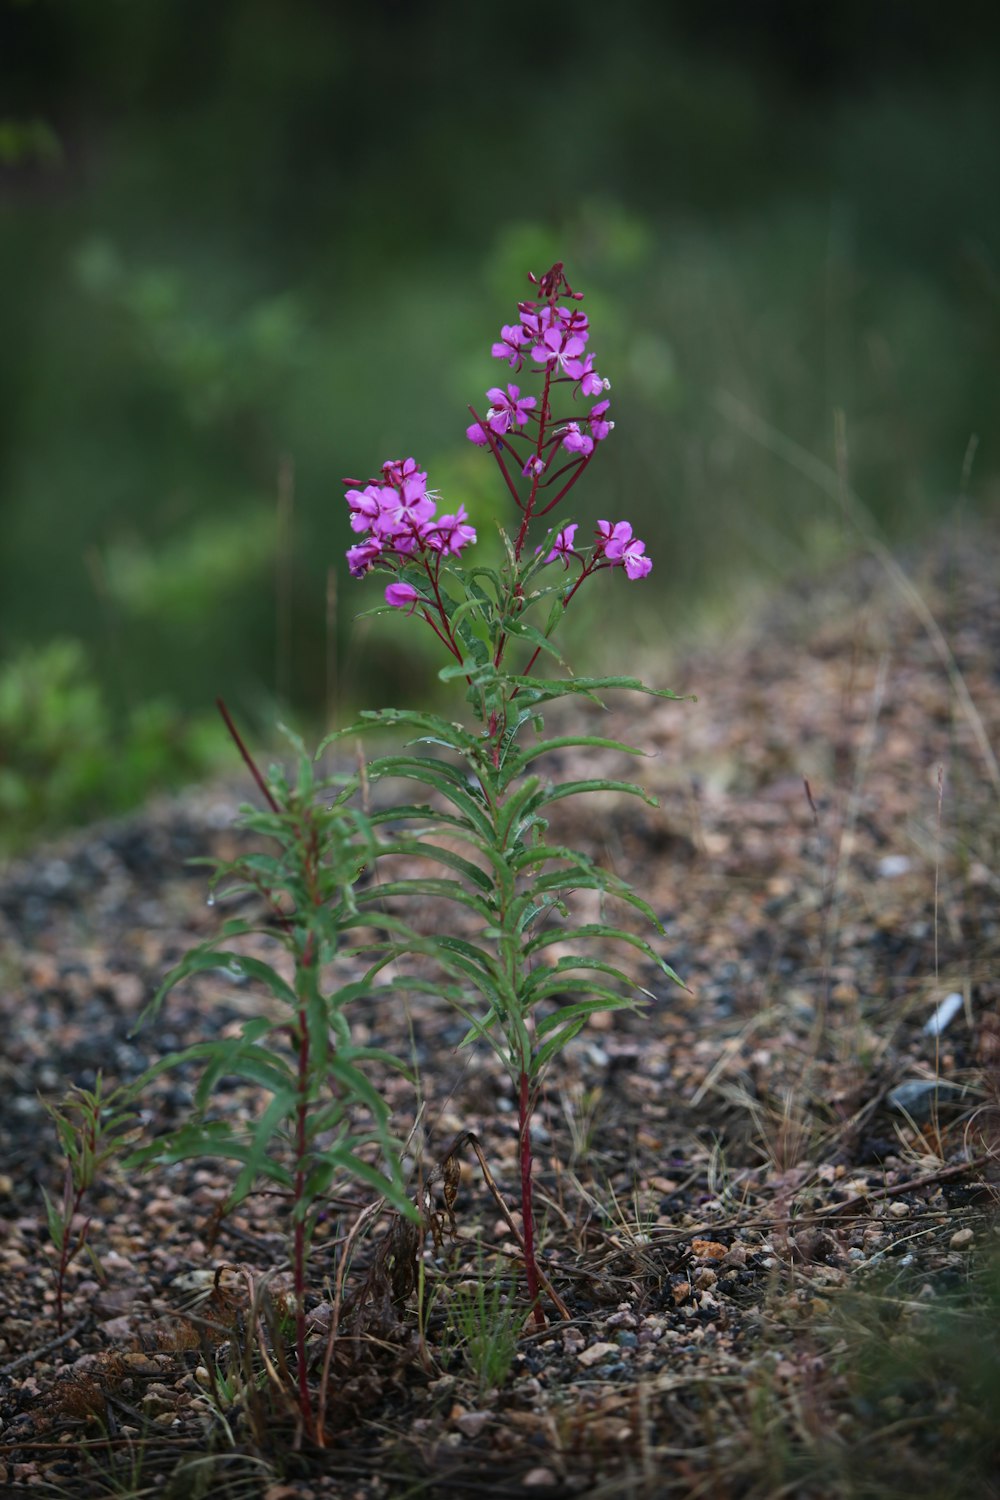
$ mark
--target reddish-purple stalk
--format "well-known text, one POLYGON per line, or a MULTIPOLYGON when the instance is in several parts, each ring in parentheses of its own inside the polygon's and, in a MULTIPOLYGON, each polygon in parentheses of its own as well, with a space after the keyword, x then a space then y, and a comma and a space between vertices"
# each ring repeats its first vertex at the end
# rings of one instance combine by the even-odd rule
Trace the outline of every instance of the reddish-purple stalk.
POLYGON ((537 1325, 544 1326, 545 1318, 539 1301, 539 1279, 535 1253, 532 1175, 532 1158, 530 1126, 534 1103, 528 1073, 522 1068, 519 1083, 519 1102, 518 1106, 520 1182, 524 1249, 525 1277, 534 1320, 537 1325))
MULTIPOLYGON (((296 1168, 293 1187, 293 1286, 295 1303, 296 1363, 299 1407, 307 1436, 315 1437, 315 1420, 307 1370, 305 1298, 306 1284, 306 1228, 304 1218, 300 1211, 306 1179, 308 1095, 310 1064, 309 1028, 304 999, 300 1001, 297 1013, 298 1040, 296 1122, 296 1168)), ((223 700, 218 697, 217 706, 240 754, 272 811, 279 813, 278 804, 238 731, 223 700)), ((319 905, 320 897, 316 880, 317 847, 315 829, 311 829, 307 845, 306 882, 314 903, 319 905)), ((315 959, 314 935, 310 930, 300 960, 303 970, 311 968, 315 959)), ((279 911, 279 915, 287 923, 287 916, 279 911)))
MULTIPOLYGON (((64 1330, 64 1306, 65 1280, 69 1265, 85 1244, 90 1224, 88 1217, 71 1246, 70 1233, 73 1220, 78 1213, 87 1191, 88 1184, 78 1184, 71 1196, 72 1170, 67 1164, 63 1209, 63 1230, 56 1284, 57 1334, 62 1337, 64 1330)), ((88 1128, 88 1149, 92 1155, 96 1150, 96 1138, 95 1129, 92 1123, 88 1128)))

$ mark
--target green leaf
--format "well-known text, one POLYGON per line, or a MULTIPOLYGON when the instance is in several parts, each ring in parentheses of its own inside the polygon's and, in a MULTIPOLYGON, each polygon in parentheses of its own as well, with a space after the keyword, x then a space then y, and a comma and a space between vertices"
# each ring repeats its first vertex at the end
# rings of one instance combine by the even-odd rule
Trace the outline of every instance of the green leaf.
POLYGON ((363 711, 359 719, 349 726, 333 732, 325 737, 316 753, 316 759, 331 745, 347 737, 356 737, 364 734, 374 728, 406 728, 426 731, 442 739, 462 753, 476 746, 476 738, 460 724, 437 715, 416 710, 390 708, 363 711))
POLYGON ((550 986, 541 985, 533 998, 533 1004, 545 998, 574 993, 591 995, 592 999, 585 1002, 574 1002, 542 1020, 536 1028, 536 1035, 540 1037, 552 1031, 555 1026, 561 1024, 560 1017, 571 1011, 587 1015, 599 1010, 639 1009, 640 1003, 631 997, 609 989, 588 979, 564 978, 559 982, 553 982, 550 986))
POLYGON ((47 1225, 51 1241, 57 1250, 61 1253, 63 1248, 65 1235, 68 1230, 68 1225, 64 1224, 63 1218, 58 1209, 51 1199, 44 1186, 40 1186, 45 1206, 47 1225))
POLYGON ((467 881, 488 893, 493 892, 493 882, 485 872, 468 860, 450 850, 425 841, 410 840, 380 846, 379 855, 402 854, 412 858, 425 858, 444 865, 454 870, 467 881))
POLYGON ((327 1158, 333 1165, 346 1171, 357 1180, 366 1184, 387 1201, 401 1215, 414 1222, 420 1222, 419 1213, 400 1181, 393 1181, 345 1147, 335 1146, 327 1158))
POLYGON ((481 898, 470 893, 457 881, 427 877, 422 877, 388 882, 358 893, 359 906, 371 904, 390 896, 436 896, 454 901, 465 906, 487 921, 492 920, 493 912, 488 903, 481 898))
POLYGON ((597 736, 581 736, 567 735, 544 740, 513 756, 508 761, 509 777, 520 773, 524 767, 540 756, 566 748, 594 748, 614 750, 626 754, 639 757, 647 757, 647 752, 623 742, 609 738, 597 736))
POLYGON ((529 776, 519 788, 507 800, 498 811, 496 833, 502 850, 510 843, 511 829, 536 805, 542 782, 538 776, 529 776))
POLYGON ((385 1101, 362 1071, 340 1054, 331 1054, 326 1063, 326 1072, 337 1080, 349 1096, 368 1108, 374 1119, 382 1121, 388 1118, 389 1110, 385 1101))
POLYGON ((553 1036, 543 1045, 533 1057, 531 1072, 533 1078, 538 1078, 548 1065, 552 1058, 574 1038, 585 1025, 585 1018, 568 1024, 564 1030, 553 1036))
POLYGON ((230 1198, 231 1203, 240 1201, 252 1188, 257 1177, 263 1170, 271 1141, 285 1121, 293 1119, 298 1099, 297 1092, 293 1087, 275 1094, 253 1131, 248 1150, 244 1158, 244 1165, 234 1185, 230 1198))
POLYGON ((570 956, 560 959, 556 965, 542 967, 532 970, 525 981, 525 993, 537 998, 539 994, 562 993, 560 976, 570 976, 585 971, 605 974, 629 988, 639 988, 634 980, 617 966, 598 959, 570 956))
POLYGON ((544 806, 569 796, 591 792, 606 791, 620 792, 638 798, 655 809, 659 805, 656 799, 632 782, 598 778, 557 784, 547 788, 538 805, 544 806))
POLYGON ((560 666, 567 667, 565 662, 546 635, 526 622, 522 617, 505 618, 502 629, 509 635, 525 639, 542 651, 554 657, 560 666))
POLYGON ((295 993, 274 969, 258 960, 245 958, 241 954, 227 950, 220 950, 210 945, 202 945, 188 952, 177 966, 169 972, 150 1004, 145 1008, 129 1035, 133 1036, 150 1019, 158 1013, 166 996, 178 983, 195 974, 213 970, 220 970, 242 976, 244 972, 263 981, 276 997, 294 1005, 296 1001, 295 993))
POLYGON ((676 980, 676 976, 662 958, 645 939, 626 930, 599 922, 585 924, 565 929, 553 929, 540 934, 525 944, 524 951, 526 957, 539 952, 551 944, 595 938, 627 944, 637 950, 654 963, 659 970, 676 980))
POLYGON ((351 1049, 350 1055, 353 1062, 377 1062, 398 1073, 411 1083, 415 1081, 414 1075, 404 1061, 385 1049, 377 1047, 360 1047, 351 1049))
POLYGON ((492 839, 492 828, 482 806, 472 794, 462 773, 436 759, 396 756, 369 763, 368 772, 370 781, 380 780, 387 776, 398 776, 430 785, 468 820, 485 839, 492 839))

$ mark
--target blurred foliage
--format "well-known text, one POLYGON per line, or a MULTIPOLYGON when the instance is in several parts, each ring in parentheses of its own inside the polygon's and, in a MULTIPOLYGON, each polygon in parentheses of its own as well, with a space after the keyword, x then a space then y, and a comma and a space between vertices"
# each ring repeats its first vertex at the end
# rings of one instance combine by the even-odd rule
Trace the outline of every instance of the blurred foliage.
POLYGON ((24 649, 0 668, 0 854, 16 848, 29 836, 131 806, 157 788, 195 779, 220 762, 224 735, 211 721, 184 721, 164 703, 151 699, 136 706, 122 722, 109 713, 108 704, 78 641, 54 640, 41 647, 24 649))
POLYGON ((996 1417, 1000 1395, 1000 1346, 995 1335, 1000 1308, 1000 1263, 992 1254, 976 1257, 966 1272, 947 1267, 930 1279, 902 1269, 892 1274, 859 1278, 837 1298, 829 1319, 816 1323, 813 1355, 800 1355, 792 1421, 787 1391, 776 1378, 756 1402, 754 1436, 742 1460, 758 1481, 748 1492, 769 1494, 820 1493, 842 1500, 893 1500, 903 1494, 943 1500, 1000 1495, 996 1417))
POLYGON ((674 639, 703 610, 733 611, 742 578, 771 579, 843 550, 852 540, 831 503, 731 417, 742 408, 828 463, 835 463, 834 412, 843 411, 850 479, 889 536, 906 538, 952 510, 973 432, 981 438, 968 479, 969 504, 997 506, 1000 416, 1000 200, 992 190, 1000 147, 1000 12, 879 0, 846 0, 826 10, 788 0, 628 0, 614 11, 585 2, 565 21, 533 20, 523 35, 488 11, 463 13, 431 0, 340 8, 309 0, 149 0, 82 7, 67 0, 0 1, 4 112, 0 130, 0 500, 0 649, 9 654, 56 639, 79 640, 117 726, 148 696, 199 716, 218 693, 264 726, 279 706, 301 720, 328 718, 337 703, 413 700, 434 682, 427 643, 403 621, 353 626, 377 588, 346 578, 342 475, 365 478, 387 458, 416 454, 449 504, 466 503, 488 548, 505 499, 487 458, 464 443, 467 409, 498 376, 488 347, 534 271, 560 257, 587 298, 600 370, 611 378, 616 431, 580 496, 581 520, 628 515, 656 558, 652 579, 627 597, 651 641, 674 639))

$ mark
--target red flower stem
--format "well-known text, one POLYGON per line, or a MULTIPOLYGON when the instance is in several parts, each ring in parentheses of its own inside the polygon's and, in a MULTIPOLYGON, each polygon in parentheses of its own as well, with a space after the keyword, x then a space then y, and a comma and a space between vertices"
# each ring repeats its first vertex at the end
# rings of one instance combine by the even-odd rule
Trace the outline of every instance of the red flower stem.
MULTIPOLYGON (((536 513, 539 515, 544 515, 562 501, 579 479, 592 460, 596 451, 596 447, 578 465, 567 482, 553 499, 549 500, 543 508, 536 513)), ((565 468, 559 471, 560 474, 566 472, 565 468)))
POLYGON ((462 659, 460 652, 457 651, 453 642, 438 626, 434 621, 428 610, 425 607, 421 612, 422 616, 433 631, 456 659, 461 663, 462 659))
POLYGON ((534 1247, 534 1226, 532 1192, 532 1158, 530 1132, 530 1121, 532 1110, 530 1080, 527 1072, 522 1069, 520 1076, 519 1097, 519 1151, 524 1249, 525 1277, 535 1323, 539 1326, 545 1326, 545 1318, 539 1302, 539 1280, 534 1247))
MULTIPOLYGON (((300 989, 300 1001, 297 1011, 298 1039, 296 1121, 296 1165, 293 1194, 295 1221, 293 1245, 293 1277, 295 1304, 297 1385, 300 1410, 308 1437, 315 1437, 315 1420, 308 1378, 306 1351, 306 1318, 305 1305, 307 1252, 305 1215, 302 1211, 305 1188, 308 1151, 308 1098, 310 1074, 310 1041, 307 1008, 300 989)), ((309 824, 305 853, 305 879, 314 909, 323 903, 317 879, 317 866, 320 856, 315 825, 309 824)), ((316 963, 315 931, 309 930, 299 963, 301 970, 307 973, 316 963)))
POLYGON ((277 803, 264 778, 249 752, 233 721, 224 701, 221 697, 217 697, 216 704, 230 734, 236 746, 270 808, 275 813, 280 812, 277 803))
POLYGON ((492 455, 497 463, 503 477, 518 507, 523 508, 519 493, 503 459, 496 436, 485 422, 480 419, 473 406, 469 405, 468 409, 486 437, 490 447, 492 455))
MULTIPOLYGON (((306 1286, 306 1229, 304 1217, 300 1211, 304 1193, 307 1146, 307 1103, 309 1064, 309 1034, 305 1005, 299 1007, 297 1019, 299 1030, 296 1120, 296 1170, 294 1182, 294 1211, 297 1215, 294 1228, 293 1271, 295 1304, 297 1381, 299 1405, 308 1437, 314 1435, 314 1417, 307 1373, 305 1296, 306 1286)), ((305 966, 311 960, 312 933, 302 959, 305 966)))
MULTIPOLYGON (((550 364, 546 368, 539 419, 539 429, 536 444, 535 456, 539 461, 545 446, 547 428, 550 416, 550 392, 552 381, 552 368, 550 364)), ((514 548, 515 559, 519 561, 522 553, 539 488, 541 474, 536 472, 533 476, 529 497, 523 508, 522 520, 514 548)))
MULTIPOLYGON (((567 608, 568 604, 584 580, 596 569, 592 559, 592 565, 584 568, 572 587, 562 599, 563 611, 567 608)), ((534 664, 543 649, 539 646, 535 650, 520 675, 528 676, 534 664)), ((519 687, 515 686, 511 696, 510 702, 518 695, 519 687)))
MULTIPOLYGON (((515 565, 520 562, 534 508, 539 492, 541 474, 537 472, 533 475, 529 496, 523 506, 514 491, 515 497, 522 510, 522 519, 514 545, 514 555, 515 565)), ((539 418, 539 427, 535 450, 535 457, 540 459, 545 446, 549 409, 550 388, 552 383, 552 369, 549 365, 546 369, 539 418)), ((501 632, 494 655, 494 666, 498 669, 502 660, 507 640, 507 632, 501 632)), ((514 599, 519 601, 524 597, 519 580, 515 586, 514 599)), ((494 742, 494 764, 498 766, 499 733, 494 742)), ((493 450, 495 441, 488 427, 484 427, 493 450)), ((494 451, 494 455, 502 465, 499 455, 494 451)))
POLYGON ((90 1221, 88 1220, 80 1232, 74 1245, 70 1247, 70 1231, 73 1220, 79 1211, 86 1191, 85 1187, 76 1187, 68 1217, 64 1216, 63 1235, 57 1274, 56 1293, 57 1333, 61 1337, 64 1331, 64 1302, 65 1278, 70 1263, 81 1250, 85 1242, 90 1221))

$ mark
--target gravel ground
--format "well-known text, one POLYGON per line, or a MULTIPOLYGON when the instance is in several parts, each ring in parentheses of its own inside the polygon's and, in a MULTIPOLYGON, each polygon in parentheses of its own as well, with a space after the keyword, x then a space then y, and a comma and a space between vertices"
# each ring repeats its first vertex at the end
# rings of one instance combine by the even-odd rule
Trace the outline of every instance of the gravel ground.
MULTIPOLYGON (((551 1073, 534 1133, 544 1268, 570 1315, 529 1333, 518 1306, 517 1247, 470 1149, 462 1147, 455 1229, 423 1250, 424 1315, 411 1302, 338 1355, 328 1448, 303 1455, 281 1411, 264 1421, 252 1398, 208 1389, 206 1368, 244 1340, 265 1277, 278 1309, 288 1279, 282 1202, 258 1195, 221 1218, 229 1178, 216 1162, 193 1162, 138 1178, 110 1168, 89 1200, 90 1236, 104 1274, 81 1255, 67 1272, 67 1338, 57 1341, 53 1265, 39 1185, 58 1195, 63 1168, 44 1104, 67 1086, 131 1080, 162 1053, 237 1026, 260 1004, 250 985, 213 973, 177 989, 152 1027, 132 1032, 167 969, 219 925, 197 857, 235 855, 239 784, 194 790, 33 852, 0 875, 0 1151, 0 1482, 53 1494, 408 1495, 762 1495, 995 1494, 996 1437, 980 1432, 962 1376, 978 1346, 952 1360, 937 1311, 979 1328, 990 1299, 1000 1087, 1000 785, 990 747, 1000 743, 1000 543, 986 531, 964 548, 941 545, 904 563, 941 633, 937 637, 870 559, 784 595, 737 637, 679 660, 669 685, 698 703, 618 704, 582 728, 639 744, 649 757, 625 769, 608 755, 607 775, 631 775, 660 799, 659 811, 611 794, 561 803, 556 837, 576 843, 632 881, 667 927, 662 950, 687 990, 634 973, 652 992, 646 1013, 598 1017, 551 1073), (494 1355, 472 1353, 460 1310, 483 1274, 494 1355)), ((463 1132, 475 1132, 503 1198, 516 1203, 516 1101, 491 1056, 459 1048, 465 1025, 445 1008, 401 999, 387 986, 357 1016, 359 1036, 413 1056, 424 1103, 411 1153, 430 1172, 463 1132)), ((353 1209, 336 1201, 314 1244, 311 1310, 321 1352, 339 1243, 353 1209)), ((144 1131, 178 1123, 191 1109, 193 1074, 161 1077, 144 1103, 144 1131)), ((415 1119, 410 1086, 385 1081, 402 1130, 415 1119)), ((374 1224, 356 1263, 371 1269, 394 1225, 374 1224)), ((231 1118, 252 1117, 254 1098, 237 1086, 222 1095, 231 1118)), ((547 767, 554 777, 578 774, 580 753, 565 752, 547 767)), ((1000 1405, 1000 1367, 986 1399, 1000 1405)))

